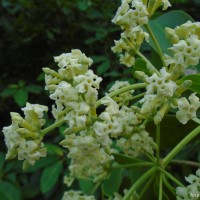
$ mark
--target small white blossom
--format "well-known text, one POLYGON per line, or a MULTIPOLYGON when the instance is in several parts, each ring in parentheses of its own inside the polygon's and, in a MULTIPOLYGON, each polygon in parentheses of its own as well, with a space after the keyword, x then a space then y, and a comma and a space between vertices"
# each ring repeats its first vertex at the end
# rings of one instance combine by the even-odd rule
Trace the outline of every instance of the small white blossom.
POLYGON ((66 192, 65 192, 62 198, 62 200, 95 200, 95 198, 92 194, 91 196, 85 195, 80 191, 77 191, 71 190, 66 192))
POLYGON ((70 124, 69 125, 70 128, 74 126, 82 127, 86 125, 87 116, 90 109, 90 107, 86 102, 82 101, 83 102, 72 102, 68 103, 68 107, 71 108, 71 111, 67 112, 67 114, 65 116, 66 121, 70 124))
POLYGON ((200 40, 196 37, 198 36, 192 35, 185 40, 181 40, 176 44, 172 45, 174 46, 168 49, 171 50, 173 52, 174 58, 177 62, 179 64, 181 64, 187 67, 191 65, 196 65, 199 63, 200 55, 199 50, 200 52, 200 40))
POLYGON ((200 169, 198 169, 196 173, 196 175, 191 174, 187 177, 185 177, 186 181, 189 183, 191 184, 186 187, 178 187, 176 188, 176 192, 177 200, 196 200, 200 198, 200 169))
POLYGON ((167 0, 162 0, 163 6, 163 10, 165 10, 169 7, 171 7, 171 5, 169 1, 167 0))
POLYGON ((75 76, 82 74, 83 74, 87 71, 89 66, 92 64, 92 60, 90 58, 86 57, 86 55, 79 50, 77 49, 73 50, 72 49, 71 53, 64 53, 59 56, 54 57, 55 62, 57 62, 59 67, 60 67, 60 70, 58 71, 61 76, 67 79, 71 79, 75 76))
POLYGON ((77 92, 83 93, 87 92, 91 89, 99 89, 100 82, 102 81, 102 78, 97 76, 97 75, 94 74, 92 70, 88 70, 84 75, 81 75, 74 77, 74 82, 76 86, 74 87, 79 91, 77 92))
POLYGON ((200 107, 200 103, 199 98, 195 95, 197 94, 193 93, 189 96, 189 101, 184 97, 183 97, 179 99, 178 100, 178 109, 179 109, 176 114, 177 119, 182 123, 185 124, 191 119, 196 118, 196 112, 199 108, 200 107))
POLYGON ((128 67, 130 67, 134 65, 135 61, 135 60, 134 56, 129 54, 130 53, 125 52, 124 56, 122 53, 120 56, 120 63, 126 65, 128 67))

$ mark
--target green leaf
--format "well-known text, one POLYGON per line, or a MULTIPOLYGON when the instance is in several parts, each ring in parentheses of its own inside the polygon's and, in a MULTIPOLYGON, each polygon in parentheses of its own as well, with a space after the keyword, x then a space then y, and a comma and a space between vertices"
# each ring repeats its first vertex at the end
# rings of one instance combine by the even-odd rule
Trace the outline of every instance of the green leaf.
POLYGON ((112 171, 109 178, 108 179, 104 181, 103 186, 103 191, 105 195, 109 196, 113 196, 114 193, 117 192, 120 186, 121 180, 122 169, 116 169, 112 170, 112 171))
POLYGON ((192 85, 191 85, 190 89, 195 92, 200 93, 200 74, 191 74, 193 75, 189 75, 182 78, 177 81, 178 84, 180 84, 184 82, 186 80, 190 80, 192 81, 192 85))
MULTIPOLYGON (((149 26, 151 29, 158 42, 163 53, 168 53, 167 49, 171 46, 170 42, 167 39, 165 35, 165 31, 163 27, 159 23, 157 20, 150 20, 149 22, 149 26)), ((158 52, 157 48, 153 41, 151 37, 150 38, 149 42, 152 48, 157 52, 158 52)))
POLYGON ((20 106, 24 106, 28 99, 28 95, 27 90, 24 89, 26 88, 22 88, 18 90, 14 95, 14 99, 16 103, 20 106))
POLYGON ((48 156, 49 155, 55 155, 62 156, 63 155, 63 151, 62 148, 61 148, 58 146, 53 144, 47 143, 46 142, 45 146, 47 149, 48 156))
POLYGON ((0 199, 5 200, 20 200, 22 199, 20 191, 12 184, 8 182, 4 181, 1 181, 0 179, 0 199))
POLYGON ((5 157, 3 153, 0 153, 0 173, 1 175, 1 171, 3 170, 3 168, 5 161, 5 157))
POLYGON ((110 66, 110 62, 107 58, 103 63, 102 61, 102 64, 98 66, 97 71, 98 74, 101 75, 102 75, 106 72, 107 72, 110 66))
MULTIPOLYGON (((161 149, 173 148, 178 143, 190 132, 199 125, 191 120, 186 124, 182 124, 178 121, 174 115, 168 115, 166 116, 165 116, 160 125, 161 127, 161 135, 160 140, 161 138, 160 145, 161 149)), ((155 141, 156 135, 156 127, 154 123, 152 122, 151 122, 147 124, 146 128, 147 130, 150 134, 150 136, 154 138, 154 142, 155 141)), ((196 139, 200 138, 200 136, 199 135, 196 139)))
POLYGON ((42 93, 40 92, 44 89, 40 86, 38 85, 28 85, 27 87, 26 85, 26 90, 29 92, 36 94, 42 93))
POLYGON ((28 169, 24 170, 25 173, 29 173, 37 171, 37 170, 48 166, 56 162, 58 162, 58 157, 52 156, 47 156, 49 157, 42 158, 35 163, 34 165, 29 167, 28 169))
POLYGON ((9 88, 4 89, 0 94, 1 97, 5 97, 4 98, 13 96, 16 92, 16 89, 12 88, 7 87, 9 88))
POLYGON ((133 67, 133 73, 136 71, 142 71, 146 73, 147 74, 149 74, 149 71, 147 70, 146 63, 143 59, 139 58, 137 58, 133 67))
POLYGON ((62 163, 63 162, 59 161, 46 168, 44 170, 41 177, 40 182, 40 188, 42 192, 42 193, 46 193, 52 189, 56 183, 62 170, 62 163))
POLYGON ((188 20, 193 21, 194 21, 192 17, 183 11, 179 10, 173 10, 175 11, 171 11, 164 14, 160 16, 156 19, 157 23, 158 23, 164 28, 166 27, 175 28, 175 27, 187 22, 188 20))
POLYGON ((79 0, 78 5, 79 10, 84 11, 86 11, 90 5, 91 4, 90 0, 79 0))
POLYGON ((89 194, 95 186, 93 182, 94 181, 89 180, 79 179, 79 183, 81 191, 82 191, 86 194, 89 194))

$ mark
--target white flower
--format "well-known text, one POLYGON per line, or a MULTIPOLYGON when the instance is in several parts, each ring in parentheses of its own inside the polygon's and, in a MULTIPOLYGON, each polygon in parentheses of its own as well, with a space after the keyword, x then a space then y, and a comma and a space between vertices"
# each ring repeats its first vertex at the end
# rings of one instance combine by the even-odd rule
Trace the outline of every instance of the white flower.
POLYGON ((118 24, 118 23, 124 14, 126 14, 126 13, 129 9, 129 5, 126 1, 122 1, 122 3, 120 7, 119 7, 115 16, 112 21, 114 23, 118 24))
POLYGON ((199 53, 200 49, 200 40, 196 37, 198 36, 192 35, 185 40, 181 40, 176 44, 172 45, 174 46, 168 49, 173 52, 174 58, 176 61, 177 59, 177 63, 181 64, 187 67, 188 66, 192 65, 196 65, 199 63, 200 55, 199 53))
POLYGON ((179 109, 176 114, 177 119, 182 123, 185 124, 191 119, 196 118, 196 112, 199 108, 200 107, 200 103, 199 98, 195 95, 197 94, 193 93, 189 96, 189 103, 188 100, 184 97, 183 97, 179 99, 178 100, 178 109, 179 109))
POLYGON ((186 181, 191 184, 186 187, 177 187, 176 190, 177 199, 180 200, 195 200, 199 199, 200 195, 199 191, 200 187, 200 170, 199 168, 196 172, 196 175, 191 174, 187 177, 185 177, 186 181))
POLYGON ((170 76, 171 76, 166 70, 164 67, 160 70, 160 77, 159 75, 155 73, 151 76, 147 78, 146 77, 146 82, 149 83, 147 87, 147 94, 152 94, 157 93, 158 96, 161 96, 172 97, 174 93, 177 88, 177 86, 175 82, 171 80, 170 81, 170 76))
POLYGON ((57 86, 56 90, 50 95, 50 98, 53 100, 58 101, 65 105, 66 105, 67 102, 76 101, 78 101, 78 91, 73 87, 72 86, 72 85, 64 81, 61 81, 57 86))
POLYGON ((82 127, 86 125, 87 116, 90 109, 90 107, 86 102, 82 101, 83 102, 70 102, 68 103, 68 107, 71 108, 71 111, 67 112, 67 114, 65 116, 66 121, 69 123, 70 128, 74 126, 82 127))
POLYGON ((86 57, 86 55, 79 50, 77 49, 73 50, 72 49, 71 53, 64 53, 59 56, 54 57, 55 62, 57 62, 60 68, 58 71, 58 72, 63 79, 68 79, 66 80, 73 79, 73 77, 81 74, 85 74, 87 72, 88 68, 92 63, 92 61, 90 58, 86 57))
POLYGON ((46 148, 44 148, 44 146, 42 142, 42 137, 40 134, 41 127, 45 124, 45 120, 42 118, 44 114, 44 112, 47 112, 48 108, 48 107, 37 104, 33 104, 27 103, 25 108, 21 108, 23 112, 24 110, 25 118, 21 117, 18 113, 11 113, 12 123, 10 126, 6 127, 3 128, 3 132, 5 137, 5 142, 8 149, 8 152, 6 156, 7 159, 11 159, 16 157, 20 160, 24 160, 23 164, 23 168, 27 168, 29 166, 34 164, 36 160, 37 160, 41 157, 45 157, 46 155, 46 148))
POLYGON ((128 139, 121 137, 117 142, 117 146, 119 146, 126 155, 129 155, 135 157, 143 153, 147 152, 151 154, 153 154, 153 149, 157 148, 156 147, 156 144, 146 131, 142 131, 138 133, 133 133, 133 135, 129 138, 128 139))
POLYGON ((65 192, 62 198, 62 200, 95 200, 95 197, 93 195, 89 196, 90 195, 84 195, 81 191, 77 191, 72 190, 65 192))
POLYGON ((62 145, 66 148, 68 148, 69 152, 68 157, 72 159, 72 160, 71 164, 69 168, 71 172, 71 175, 75 177, 90 178, 100 174, 104 173, 104 165, 108 164, 113 158, 111 155, 107 154, 97 141, 95 137, 88 135, 87 136, 87 132, 81 132, 79 136, 74 135, 76 134, 70 135, 66 135, 65 139, 61 142, 61 146, 62 145))
POLYGON ((99 89, 100 82, 102 81, 102 78, 97 76, 97 75, 94 74, 92 70, 88 70, 84 75, 81 75, 74 77, 74 84, 76 85, 75 88, 79 91, 77 92, 83 93, 87 92, 91 89, 99 89))
POLYGON ((26 166, 33 165, 34 165, 36 160, 38 160, 42 157, 45 157, 47 155, 46 148, 44 148, 44 144, 39 141, 40 140, 36 140, 30 141, 32 140, 26 141, 25 139, 20 142, 20 143, 18 151, 18 159, 21 160, 25 160, 23 164, 24 167, 22 168, 26 168, 26 166))
POLYGON ((24 111, 25 117, 26 120, 31 121, 31 123, 36 125, 37 127, 39 122, 40 127, 44 125, 46 120, 42 119, 45 111, 46 112, 48 111, 48 107, 46 106, 41 105, 37 104, 31 104, 27 102, 26 105, 26 107, 22 108, 22 111, 24 111))
POLYGON ((171 41, 173 44, 178 42, 180 40, 187 40, 190 36, 195 35, 200 39, 200 35, 199 31, 200 27, 200 22, 195 22, 187 21, 187 22, 179 26, 178 26, 174 29, 167 28, 167 30, 166 28, 167 34, 172 40, 171 41), (176 38, 175 40, 172 39, 176 38))
POLYGON ((163 6, 163 10, 165 10, 169 7, 171 7, 171 5, 169 1, 167 0, 162 0, 163 6))
POLYGON ((148 15, 149 15, 147 11, 146 5, 144 4, 142 0, 133 0, 132 2, 132 6, 134 9, 134 18, 133 18, 135 22, 136 20, 137 24, 141 25, 141 26, 148 23, 148 15))
POLYGON ((130 53, 125 52, 124 56, 122 53, 120 56, 120 63, 126 65, 128 67, 130 67, 134 65, 135 61, 135 60, 134 56, 129 54, 130 53))

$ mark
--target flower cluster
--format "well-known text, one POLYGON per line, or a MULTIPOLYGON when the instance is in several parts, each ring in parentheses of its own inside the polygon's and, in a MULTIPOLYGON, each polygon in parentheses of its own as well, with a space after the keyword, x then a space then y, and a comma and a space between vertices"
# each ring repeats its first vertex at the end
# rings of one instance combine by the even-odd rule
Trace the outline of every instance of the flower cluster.
POLYGON ((176 114, 177 119, 182 123, 185 124, 191 119, 197 118, 196 117, 196 113, 200 106, 200 102, 198 97, 197 97, 195 93, 192 93, 189 97, 190 104, 188 101, 185 97, 180 98, 179 100, 178 98, 178 109, 179 109, 176 114))
POLYGON ((94 74, 92 70, 88 70, 88 67, 92 64, 92 60, 86 56, 79 50, 72 50, 71 53, 62 54, 54 58, 60 68, 57 72, 48 68, 44 68, 45 73, 46 89, 50 91, 50 98, 55 101, 52 112, 55 119, 57 120, 64 117, 68 123, 70 128, 74 126, 85 126, 87 121, 87 115, 92 112, 92 110, 95 105, 97 98, 98 93, 99 85, 102 79, 94 74))
POLYGON ((61 145, 69 150, 69 152, 68 157, 71 158, 71 163, 69 167, 69 169, 71 172, 70 177, 89 178, 97 176, 104 173, 105 171, 105 167, 113 158, 110 154, 106 153, 104 149, 99 143, 95 137, 90 135, 85 131, 82 131, 78 136, 74 134, 70 135, 66 135, 65 139, 61 142, 61 145))
POLYGON ((136 53, 140 48, 141 44, 145 41, 144 40, 148 42, 149 37, 148 33, 144 32, 143 26, 148 23, 149 18, 152 16, 156 9, 162 5, 163 5, 163 9, 167 9, 170 5, 169 1, 167 0, 154 0, 147 3, 147 1, 139 0, 122 0, 121 6, 119 8, 115 16, 112 21, 114 23, 120 26, 123 31, 119 40, 115 40, 115 46, 111 48, 113 52, 121 54, 120 55, 120 62, 125 65, 129 67, 131 67, 135 62, 135 57, 134 57, 136 53))
POLYGON ((200 33, 199 35, 200 29, 200 23, 198 22, 194 23, 190 21, 187 22, 180 26, 178 26, 174 29, 166 28, 166 32, 167 36, 170 40, 173 45, 173 46, 169 49, 173 55, 174 56, 165 55, 165 59, 166 65, 171 65, 172 71, 172 73, 176 74, 176 76, 180 76, 185 70, 188 66, 195 66, 199 63, 200 55, 199 53, 200 49, 200 33))
POLYGON ((177 187, 176 191, 177 199, 178 200, 188 200, 188 199, 192 200, 196 200, 200 198, 200 170, 199 168, 196 172, 196 175, 190 174, 189 176, 185 178, 188 183, 190 183, 191 184, 186 187, 177 187))
MULTIPOLYGON (((117 145, 125 154, 130 155, 135 157, 143 153, 148 152, 153 154, 153 149, 155 149, 156 145, 153 140, 146 131, 141 129, 139 126, 140 122, 141 122, 135 111, 134 107, 130 108, 124 105, 120 107, 114 100, 107 96, 106 98, 102 100, 102 104, 107 105, 106 110, 99 115, 99 120, 94 123, 94 129, 95 133, 101 137, 108 138, 108 136, 113 139, 117 138, 117 145)), ((106 139, 102 144, 109 143, 109 139, 106 139)))
POLYGON ((8 154, 7 152, 6 157, 7 159, 11 159, 16 157, 20 160, 24 160, 23 164, 23 168, 27 168, 29 166, 34 164, 36 160, 37 160, 41 157, 45 157, 46 155, 46 148, 44 148, 44 145, 42 141, 42 136, 40 132, 41 131, 41 127, 45 124, 45 120, 43 118, 44 112, 48 112, 48 108, 45 106, 34 104, 26 103, 26 107, 22 108, 22 112, 24 110, 25 118, 21 117, 19 113, 11 112, 12 123, 10 126, 6 127, 3 128, 3 132, 5 137, 5 142, 8 149, 8 154))
POLYGON ((75 191, 71 190, 66 192, 65 191, 63 198, 62 196, 62 200, 95 200, 95 197, 93 195, 89 196, 87 195, 83 195, 81 191, 75 191))
MULTIPOLYGON (((65 132, 65 138, 60 144, 69 150, 68 158, 71 158, 70 171, 69 179, 72 180, 73 177, 90 178, 94 178, 103 174, 106 174, 106 170, 113 159, 112 153, 118 151, 112 148, 113 140, 121 140, 117 144, 123 152, 130 155, 130 151, 127 151, 126 145, 128 142, 131 149, 131 155, 137 156, 144 152, 148 152, 153 153, 153 149, 155 148, 155 144, 146 131, 138 132, 139 131, 133 132, 142 121, 137 117, 134 109, 127 106, 133 95, 133 90, 127 91, 122 94, 115 95, 112 100, 109 96, 109 94, 99 102, 107 108, 97 116, 97 98, 99 86, 102 79, 94 74, 93 71, 88 68, 93 61, 78 50, 72 50, 72 52, 55 57, 55 61, 58 62, 59 69, 58 72, 45 68, 44 70, 46 74, 46 87, 50 92, 50 98, 55 101, 52 111, 54 117, 57 120, 64 118, 70 127, 65 132), (149 144, 145 147, 142 147, 142 143, 149 144), (127 138, 128 141, 124 142, 127 138)), ((130 87, 129 83, 125 81, 121 82, 117 81, 109 90, 110 94, 124 87, 130 87)))
POLYGON ((149 76, 142 72, 135 72, 140 74, 142 80, 143 79, 147 84, 145 97, 140 100, 141 106, 141 114, 145 115, 147 117, 154 117, 154 121, 157 125, 162 119, 169 108, 171 100, 177 88, 177 84, 172 80, 171 79, 171 74, 167 71, 165 67, 163 67, 159 72, 155 72, 150 76, 149 76))

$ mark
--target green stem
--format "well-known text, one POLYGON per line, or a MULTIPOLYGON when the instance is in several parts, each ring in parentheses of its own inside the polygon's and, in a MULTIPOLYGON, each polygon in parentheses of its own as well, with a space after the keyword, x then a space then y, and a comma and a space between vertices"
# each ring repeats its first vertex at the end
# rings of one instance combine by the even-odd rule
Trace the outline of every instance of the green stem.
POLYGON ((199 124, 200 124, 200 119, 198 118, 193 118, 195 119, 191 119, 194 121, 199 124))
POLYGON ((165 175, 167 176, 165 177, 169 177, 168 178, 179 186, 184 187, 184 185, 178 180, 173 176, 165 170, 161 168, 159 168, 160 171, 165 175))
POLYGON ((145 153, 146 157, 151 161, 154 163, 158 162, 157 161, 157 159, 152 155, 148 153, 145 153))
POLYGON ((136 191, 137 188, 147 179, 153 174, 156 169, 157 168, 153 167, 152 168, 142 175, 132 186, 125 195, 122 200, 130 200, 130 198, 134 191, 136 191))
POLYGON ((89 194, 93 195, 99 186, 100 185, 100 181, 96 183, 89 193, 89 194))
POLYGON ((149 162, 142 162, 140 163, 129 164, 119 165, 113 165, 112 168, 114 169, 123 168, 127 168, 142 167, 146 167, 153 166, 153 163, 149 162))
POLYGON ((76 127, 68 128, 63 132, 63 133, 67 135, 68 135, 79 132, 86 129, 88 127, 83 126, 85 127, 81 127, 75 126, 76 127))
POLYGON ((66 120, 64 119, 60 119, 62 120, 57 121, 51 125, 46 128, 42 130, 41 131, 41 135, 43 136, 49 132, 63 124, 66 120))
POLYGON ((162 164, 163 167, 166 167, 171 160, 184 148, 186 144, 187 144, 200 133, 200 126, 199 126, 196 128, 187 135, 181 142, 177 144, 171 152, 163 159, 162 164))
POLYGON ((146 93, 146 92, 139 94, 130 98, 126 99, 126 101, 131 101, 139 98, 144 96, 146 93))
POLYGON ((175 190, 170 184, 166 178, 167 177, 163 176, 163 182, 165 185, 169 190, 169 192, 170 190, 172 194, 175 195, 176 194, 175 190))
POLYGON ((156 125, 156 141, 158 148, 156 150, 156 157, 158 163, 160 160, 160 151, 159 153, 160 149, 160 123, 156 125))
POLYGON ((152 182, 154 178, 154 176, 152 176, 144 186, 141 192, 140 193, 140 194, 137 200, 141 200, 147 189, 150 185, 152 182))
POLYGON ((195 162, 186 160, 181 160, 173 159, 171 162, 171 163, 183 165, 191 165, 189 166, 200 168, 200 163, 195 162))
MULTIPOLYGON (((141 58, 149 65, 153 67, 153 65, 141 52, 137 50, 135 50, 135 53, 141 58)), ((157 71, 157 70, 154 66, 155 69, 153 70, 157 71)))
MULTIPOLYGON (((144 88, 148 85, 145 83, 139 83, 131 85, 130 85, 119 89, 115 91, 108 94, 108 96, 113 97, 118 95, 119 94, 132 90, 137 89, 144 88)), ((102 98, 97 101, 96 106, 97 107, 101 105, 101 102, 106 96, 102 98)))
POLYGON ((154 34, 148 24, 145 24, 144 26, 147 31, 151 37, 158 51, 158 53, 161 59, 163 66, 167 67, 166 66, 166 63, 165 65, 163 54, 159 44, 154 34))
POLYGON ((160 173, 159 180, 159 200, 162 200, 163 186, 163 175, 164 174, 160 173))

